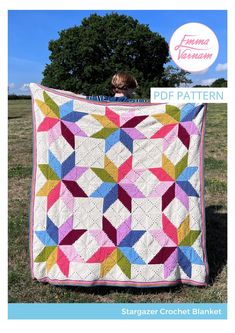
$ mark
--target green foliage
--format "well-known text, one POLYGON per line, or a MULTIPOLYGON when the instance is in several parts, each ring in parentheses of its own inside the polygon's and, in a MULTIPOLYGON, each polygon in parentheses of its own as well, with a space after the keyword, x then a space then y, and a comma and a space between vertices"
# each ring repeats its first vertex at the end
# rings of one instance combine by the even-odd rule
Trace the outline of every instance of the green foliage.
POLYGON ((195 85, 192 87, 199 88, 206 88, 211 86, 208 85, 195 85))
POLYGON ((94 14, 83 20, 80 26, 76 26, 59 32, 59 38, 49 42, 50 59, 51 63, 47 64, 43 73, 44 77, 42 81, 43 85, 55 88, 72 91, 78 93, 83 93, 87 95, 106 94, 111 94, 110 83, 111 78, 116 71, 125 71, 129 72, 135 76, 140 87, 136 94, 144 98, 149 98, 149 90, 151 86, 158 86, 163 84, 162 79, 164 71, 164 64, 168 62, 168 45, 164 38, 157 33, 152 32, 147 25, 141 24, 136 20, 129 16, 114 13, 101 16, 94 14))
POLYGON ((220 78, 216 80, 210 85, 194 85, 194 87, 204 87, 202 88, 209 87, 227 87, 227 80, 224 79, 224 78, 220 78))
POLYGON ((23 95, 9 94, 8 96, 8 100, 20 100, 31 99, 31 95, 23 95))
POLYGON ((168 87, 172 87, 187 86, 191 84, 192 83, 191 79, 188 78, 189 72, 185 71, 182 69, 176 68, 171 65, 168 65, 164 70, 163 76, 161 82, 161 86, 168 87))
POLYGON ((227 80, 224 79, 224 78, 220 78, 216 80, 211 84, 211 87, 227 87, 227 80))

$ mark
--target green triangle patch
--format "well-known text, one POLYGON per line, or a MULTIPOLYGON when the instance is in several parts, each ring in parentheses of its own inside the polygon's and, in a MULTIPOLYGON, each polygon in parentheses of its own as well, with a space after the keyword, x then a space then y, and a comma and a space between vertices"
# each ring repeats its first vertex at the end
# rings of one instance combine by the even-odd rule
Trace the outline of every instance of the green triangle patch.
POLYGON ((60 180, 60 179, 53 170, 48 164, 39 164, 39 167, 42 172, 48 181, 49 180, 60 180))
POLYGON ((100 138, 105 139, 118 129, 115 128, 104 128, 102 129, 96 133, 91 136, 91 137, 96 138, 100 138))
POLYGON ((125 275, 130 279, 131 279, 131 265, 127 259, 120 250, 121 249, 117 249, 117 264, 125 275))
POLYGON ((167 103, 166 108, 166 113, 176 120, 177 121, 179 122, 180 120, 180 109, 175 106, 171 105, 168 105, 167 103))
POLYGON ((43 94, 44 100, 46 104, 51 110, 59 119, 60 116, 59 107, 49 95, 44 91, 43 90, 43 94))
POLYGON ((57 247, 55 246, 46 246, 48 247, 44 247, 44 248, 35 259, 35 262, 43 262, 47 261, 47 260, 53 252, 57 247))
POLYGON ((92 171, 104 182, 108 182, 115 183, 115 181, 107 171, 103 169, 99 168, 91 168, 92 171))
POLYGON ((198 230, 191 230, 185 238, 180 242, 179 246, 192 246, 198 237, 200 233, 200 231, 198 230))

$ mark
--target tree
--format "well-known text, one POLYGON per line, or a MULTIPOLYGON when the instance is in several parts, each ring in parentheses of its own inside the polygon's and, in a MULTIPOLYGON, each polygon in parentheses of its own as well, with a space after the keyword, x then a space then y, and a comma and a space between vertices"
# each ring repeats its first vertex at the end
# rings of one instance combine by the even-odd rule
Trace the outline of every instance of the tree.
POLYGON ((203 85, 197 84, 199 85, 194 85, 193 88, 207 88, 211 86, 207 85, 203 85))
POLYGON ((220 79, 216 79, 211 85, 195 85, 192 87, 204 87, 202 88, 211 87, 227 87, 227 80, 226 80, 223 78, 218 78, 220 79))
POLYGON ((227 87, 227 80, 224 79, 224 78, 220 78, 216 80, 211 84, 211 87, 227 87))
POLYGON ((165 87, 172 87, 187 86, 191 84, 192 83, 191 79, 187 78, 190 73, 181 69, 174 67, 171 64, 164 69, 161 85, 165 87))
POLYGON ((133 74, 136 78, 140 87, 137 92, 138 96, 145 98, 149 97, 149 91, 150 87, 158 86, 162 84, 162 77, 164 73, 164 65, 168 60, 168 45, 164 38, 157 33, 152 32, 147 25, 141 24, 130 16, 120 15, 116 13, 101 16, 94 14, 83 20, 80 26, 75 26, 66 30, 59 31, 59 39, 49 41, 50 59, 51 63, 46 65, 43 75, 42 85, 89 95, 102 94, 110 94, 110 80, 113 74, 117 71, 127 71, 133 74))

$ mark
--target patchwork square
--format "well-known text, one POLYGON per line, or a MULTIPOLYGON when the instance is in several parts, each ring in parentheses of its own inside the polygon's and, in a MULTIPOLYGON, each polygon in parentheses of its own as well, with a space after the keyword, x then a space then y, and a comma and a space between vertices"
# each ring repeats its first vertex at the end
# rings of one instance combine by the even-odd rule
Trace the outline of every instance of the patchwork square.
POLYGON ((103 139, 91 138, 77 136, 75 142, 75 162, 77 166, 86 167, 96 167, 103 168, 104 164, 104 148, 105 142, 103 139))
POLYGON ((94 102, 36 84, 31 84, 34 127, 34 154, 30 218, 30 248, 32 277, 40 281, 55 284, 69 284, 82 286, 109 285, 141 287, 166 286, 182 283, 197 285, 206 285, 208 273, 205 245, 205 227, 203 173, 203 156, 206 104, 171 105, 167 104, 94 102))
POLYGON ((161 154, 163 145, 163 141, 161 138, 153 139, 146 139, 148 138, 141 140, 134 140, 133 145, 133 168, 140 169, 146 169, 154 167, 160 167, 162 162, 162 156, 161 154))

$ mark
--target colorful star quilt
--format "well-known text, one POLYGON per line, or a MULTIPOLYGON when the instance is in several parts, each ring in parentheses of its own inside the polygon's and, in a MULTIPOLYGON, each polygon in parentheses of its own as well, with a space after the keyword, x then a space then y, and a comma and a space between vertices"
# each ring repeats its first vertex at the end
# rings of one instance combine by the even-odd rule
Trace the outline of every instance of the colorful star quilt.
POLYGON ((180 283, 199 285, 206 285, 208 273, 205 244, 205 229, 203 167, 203 154, 206 104, 189 104, 179 105, 139 103, 95 102, 36 84, 31 84, 34 131, 33 175, 31 197, 30 228, 30 245, 32 277, 40 281, 58 284, 67 284, 83 286, 108 285, 141 287, 168 286, 180 283))

